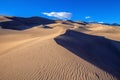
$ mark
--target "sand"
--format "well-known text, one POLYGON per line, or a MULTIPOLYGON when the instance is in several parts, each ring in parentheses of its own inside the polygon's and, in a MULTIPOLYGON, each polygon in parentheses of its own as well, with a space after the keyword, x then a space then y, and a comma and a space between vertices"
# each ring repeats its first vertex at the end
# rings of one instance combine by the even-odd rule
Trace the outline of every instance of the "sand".
MULTIPOLYGON (((119 42, 120 40, 119 35, 120 33, 116 27, 117 32, 112 32, 106 33, 103 28, 102 29, 100 25, 97 25, 98 29, 91 27, 91 25, 85 26, 81 28, 77 25, 73 26, 73 28, 67 26, 69 25, 57 24, 52 24, 48 26, 54 27, 51 29, 47 29, 36 27, 22 31, 8 30, 0 29, 0 80, 119 80, 120 78, 120 68, 119 70, 120 64, 120 58, 120 53, 119 42), (96 32, 99 30, 98 34, 96 32), (103 36, 105 37, 100 37, 103 36)), ((107 32, 107 27, 104 26, 106 29, 107 32)), ((108 30, 112 30, 113 29, 109 29, 108 30)))

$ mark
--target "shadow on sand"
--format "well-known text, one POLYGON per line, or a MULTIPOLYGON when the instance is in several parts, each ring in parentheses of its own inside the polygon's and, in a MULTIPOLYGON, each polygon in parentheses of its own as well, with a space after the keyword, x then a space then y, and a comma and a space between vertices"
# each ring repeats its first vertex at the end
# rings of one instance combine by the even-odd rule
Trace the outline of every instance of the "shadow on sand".
POLYGON ((6 29, 20 30, 23 30, 31 28, 35 26, 38 26, 42 24, 42 25, 54 23, 56 22, 53 20, 48 19, 40 17, 32 17, 28 18, 18 17, 5 17, 11 20, 9 21, 1 22, 0 24, 1 28, 6 29))
POLYGON ((70 51, 81 58, 82 58, 87 61, 91 63, 101 69, 112 75, 118 79, 120 79, 120 42, 107 39, 103 37, 90 35, 83 33, 71 30, 67 30, 66 33, 55 38, 56 43, 57 43, 70 51), (117 45, 114 45, 115 44, 117 45))

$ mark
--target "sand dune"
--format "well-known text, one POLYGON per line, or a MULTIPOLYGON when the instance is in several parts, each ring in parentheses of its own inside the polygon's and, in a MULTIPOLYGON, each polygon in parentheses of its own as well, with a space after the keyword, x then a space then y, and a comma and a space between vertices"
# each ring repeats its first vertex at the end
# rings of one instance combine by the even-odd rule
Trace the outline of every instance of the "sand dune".
MULTIPOLYGON (((103 28, 95 29, 91 28, 87 26, 83 26, 76 24, 71 27, 65 24, 52 24, 48 26, 54 27, 51 29, 47 29, 36 27, 23 31, 19 31, 7 30, 7 32, 3 30, 0 33, 0 45, 0 52, 1 50, 0 57, 0 80, 119 80, 120 78, 120 68, 119 70, 120 64, 120 49, 119 47, 120 43, 120 39, 118 38, 119 30, 117 33, 113 33, 111 37, 110 35, 105 35, 109 33, 102 32, 103 28), (99 29, 99 34, 95 33, 97 29, 98 31, 99 29), (104 36, 109 38, 109 39, 102 37, 99 35, 104 36), (116 36, 116 38, 112 36, 116 36)), ((113 29, 109 29, 107 30, 111 30, 113 29)), ((105 26, 104 27, 107 29, 105 26)))
POLYGON ((50 29, 45 29, 37 27, 34 27, 34 28, 23 31, 9 30, 7 30, 1 29, 0 32, 1 30, 0 35, 0 45, 1 43, 0 48, 0 54, 1 54, 5 51, 6 53, 6 51, 11 49, 12 48, 16 47, 16 46, 21 44, 27 42, 35 40, 39 38, 41 38, 45 36, 47 37, 49 35, 58 35, 55 33, 59 33, 59 30, 60 32, 62 28, 56 27, 58 28, 50 29))

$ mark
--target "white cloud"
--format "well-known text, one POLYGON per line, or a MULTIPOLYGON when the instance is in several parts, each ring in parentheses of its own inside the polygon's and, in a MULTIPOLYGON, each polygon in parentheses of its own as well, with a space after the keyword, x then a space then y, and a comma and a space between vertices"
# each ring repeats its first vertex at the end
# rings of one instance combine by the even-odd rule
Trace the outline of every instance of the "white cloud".
POLYGON ((92 18, 90 16, 86 16, 85 19, 87 19, 92 18))
POLYGON ((61 19, 70 19, 72 17, 72 13, 68 12, 48 12, 50 13, 46 12, 41 13, 43 14, 51 17, 53 17, 61 19))
POLYGON ((101 21, 97 23, 101 23, 101 24, 105 22, 101 21))

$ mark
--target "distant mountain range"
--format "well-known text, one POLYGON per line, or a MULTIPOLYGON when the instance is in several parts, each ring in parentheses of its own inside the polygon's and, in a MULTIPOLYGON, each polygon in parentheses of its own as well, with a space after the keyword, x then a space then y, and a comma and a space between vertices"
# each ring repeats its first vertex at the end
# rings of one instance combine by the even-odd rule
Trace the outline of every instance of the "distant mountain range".
POLYGON ((60 20, 53 20, 41 17, 32 17, 28 18, 20 17, 4 16, 0 16, 0 24, 1 28, 6 29, 22 30, 28 29, 34 27, 35 26, 48 24, 55 23, 59 23, 59 22, 64 24, 68 24, 72 25, 72 23, 77 23, 82 25, 91 24, 101 24, 115 26, 120 26, 120 24, 115 23, 111 24, 105 23, 91 22, 77 21, 68 20, 64 21, 60 20))
POLYGON ((104 23, 94 22, 87 22, 90 24, 100 24, 113 26, 120 26, 120 24, 116 23, 110 23, 112 24, 108 23, 104 23))

